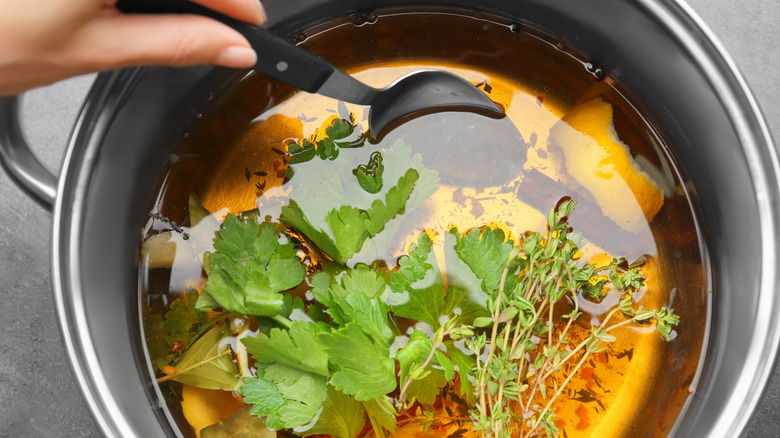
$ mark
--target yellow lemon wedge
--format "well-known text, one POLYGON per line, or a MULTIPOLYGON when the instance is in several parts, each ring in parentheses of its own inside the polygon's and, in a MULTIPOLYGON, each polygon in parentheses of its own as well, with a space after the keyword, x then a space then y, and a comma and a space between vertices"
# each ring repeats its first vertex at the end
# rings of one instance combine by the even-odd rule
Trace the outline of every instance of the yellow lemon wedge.
POLYGON ((200 430, 215 423, 224 421, 245 406, 242 400, 231 392, 219 390, 214 390, 204 389, 185 384, 182 388, 182 399, 181 406, 184 417, 196 432, 196 436, 200 438, 200 430))
POLYGON ((551 140, 559 146, 563 153, 567 172, 595 197, 603 213, 621 227, 630 232, 638 232, 646 228, 645 224, 653 219, 665 201, 663 191, 639 165, 631 154, 628 146, 620 140, 614 127, 613 112, 612 105, 598 97, 577 106, 571 110, 557 123, 550 129, 551 140))

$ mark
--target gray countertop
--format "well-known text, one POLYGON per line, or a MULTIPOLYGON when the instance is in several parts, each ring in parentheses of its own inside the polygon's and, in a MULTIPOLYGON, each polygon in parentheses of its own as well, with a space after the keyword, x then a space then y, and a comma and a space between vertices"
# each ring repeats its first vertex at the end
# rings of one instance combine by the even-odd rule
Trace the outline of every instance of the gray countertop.
MULTIPOLYGON (((59 331, 52 292, 50 258, 51 215, 27 198, 0 171, 0 295, 4 309, 0 314, 0 437, 49 437, 100 436, 99 431, 91 418, 70 370, 59 331)), ((689 4, 703 17, 731 54, 757 97, 772 132, 780 133, 780 36, 778 22, 780 18, 780 0, 689 0, 689 4)), ((88 75, 28 93, 23 110, 26 132, 42 161, 53 170, 59 169, 66 142, 80 103, 94 78, 88 75)), ((748 437, 780 437, 780 378, 774 377, 757 409, 748 437)))

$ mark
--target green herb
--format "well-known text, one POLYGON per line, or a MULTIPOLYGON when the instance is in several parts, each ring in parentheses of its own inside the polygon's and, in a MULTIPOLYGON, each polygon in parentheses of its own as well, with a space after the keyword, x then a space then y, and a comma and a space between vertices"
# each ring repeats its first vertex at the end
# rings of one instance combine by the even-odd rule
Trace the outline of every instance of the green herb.
MULTIPOLYGON (((448 320, 457 317, 460 323, 469 324, 477 317, 486 316, 485 302, 486 296, 479 289, 479 280, 468 267, 462 267, 463 262, 455 255, 456 237, 451 233, 445 234, 444 244, 448 275, 445 282, 445 275, 441 270, 432 249, 432 243, 427 233, 422 233, 419 237, 417 243, 411 245, 410 255, 401 257, 399 264, 399 270, 392 273, 390 285, 393 291, 401 293, 401 297, 392 299, 402 301, 391 308, 395 315, 426 323, 433 328, 440 327, 443 319, 448 320), (431 279, 431 281, 420 281, 424 279, 431 279)), ((491 260, 485 259, 484 264, 491 264, 491 260)))
POLYGON ((319 273, 317 288, 312 291, 316 300, 326 306, 328 313, 336 324, 343 325, 354 323, 375 342, 388 349, 394 339, 393 333, 388 324, 388 309, 384 302, 378 299, 377 295, 385 289, 385 283, 384 279, 364 265, 359 265, 355 268, 347 271, 343 275, 340 283, 329 280, 330 276, 325 273, 319 273), (327 275, 327 290, 324 282, 327 275))
POLYGON ((413 190, 419 175, 414 169, 409 169, 404 176, 399 179, 397 185, 390 189, 385 196, 385 202, 376 199, 369 208, 365 210, 346 205, 330 210, 326 216, 325 220, 333 237, 321 229, 315 229, 307 218, 305 214, 294 200, 290 200, 290 205, 282 208, 282 222, 296 228, 314 242, 316 246, 335 261, 339 263, 344 263, 360 250, 366 239, 379 233, 389 221, 402 211, 413 190))
POLYGON ((291 429, 300 436, 316 435, 355 438, 370 424, 376 437, 383 438, 395 431, 398 416, 418 423, 421 430, 448 424, 437 415, 437 400, 443 395, 468 406, 452 416, 460 428, 451 436, 459 437, 470 427, 492 437, 557 436, 554 403, 591 355, 606 350, 617 338, 617 328, 630 324, 653 324, 664 339, 670 339, 679 318, 670 309, 650 310, 636 306, 632 295, 644 285, 641 263, 630 264, 619 256, 604 268, 580 262, 581 254, 566 221, 576 203, 567 199, 549 211, 546 235, 528 232, 515 241, 497 227, 485 226, 460 232, 456 226, 437 237, 431 230, 422 232, 394 267, 377 260, 392 243, 404 214, 418 207, 437 190, 438 174, 422 165, 421 158, 400 140, 382 152, 359 149, 369 139, 357 130, 353 118, 345 113, 325 128, 327 137, 289 144, 285 153, 296 167, 288 204, 281 207, 280 223, 256 221, 259 211, 237 217, 229 214, 220 227, 193 194, 189 202, 194 246, 206 256, 208 280, 196 302, 193 291, 173 303, 163 325, 169 346, 181 342, 184 351, 169 374, 161 378, 210 389, 239 390, 250 408, 205 430, 213 436, 229 436, 237 430, 291 429), (569 335, 580 314, 578 300, 600 301, 610 287, 621 294, 620 302, 576 346, 569 335), (211 322, 202 311, 224 311, 211 322), (232 339, 229 320, 242 322, 232 339), (228 340, 236 345, 237 370, 228 340), (397 183, 384 188, 383 179, 397 183))
POLYGON ((395 361, 389 357, 389 349, 374 341, 365 334, 357 324, 350 323, 337 330, 320 334, 319 338, 329 355, 329 361, 337 368, 331 377, 329 383, 339 390, 349 395, 354 395, 356 400, 365 401, 381 397, 393 391, 397 386, 395 374, 395 361))
MULTIPOLYGON (((294 178, 289 182, 290 192, 289 198, 297 205, 306 221, 312 226, 310 231, 299 230, 308 236, 316 236, 319 229, 332 239, 330 225, 325 221, 332 211, 342 205, 347 205, 362 210, 369 210, 376 200, 383 202, 388 191, 396 186, 384 183, 382 190, 376 194, 367 193, 352 174, 352 170, 359 164, 367 161, 373 152, 367 149, 357 148, 342 151, 341 159, 333 161, 314 160, 298 167, 294 178)), ((408 199, 402 207, 403 214, 408 215, 438 190, 439 173, 424 166, 420 154, 413 154, 410 146, 399 140, 382 151, 384 167, 383 182, 398 182, 413 168, 418 175, 408 199)), ((403 217, 397 214, 394 219, 384 224, 382 231, 364 241, 360 249, 349 258, 350 262, 370 264, 386 254, 393 248, 395 238, 403 217)), ((335 246, 327 247, 328 243, 327 239, 319 239, 315 244, 318 250, 335 260, 334 255, 337 251, 335 246)))
POLYGON ((278 235, 270 222, 261 225, 253 219, 241 219, 232 215, 228 215, 220 228, 219 235, 214 244, 216 251, 210 257, 210 268, 208 281, 199 298, 196 307, 200 310, 208 310, 217 307, 233 312, 251 315, 271 317, 275 316, 282 310, 283 296, 279 292, 293 288, 303 281, 305 270, 296 255, 296 250, 287 237, 278 235))
POLYGON ((326 381, 325 377, 306 372, 299 369, 279 364, 271 364, 258 371, 259 378, 248 378, 240 390, 246 402, 253 405, 251 414, 261 417, 267 417, 266 422, 268 428, 275 429, 293 428, 303 426, 314 420, 324 401, 326 390, 326 381))
POLYGON ((188 289, 183 296, 175 300, 171 303, 170 310, 166 313, 162 328, 170 335, 165 338, 169 346, 174 346, 174 343, 178 343, 181 349, 186 348, 208 320, 207 315, 199 311, 195 308, 195 304, 198 298, 198 292, 193 289, 188 289))
MULTIPOLYGON (((634 310, 633 293, 643 284, 644 278, 637 266, 625 266, 625 259, 613 259, 608 268, 598 269, 591 265, 581 265, 576 259, 579 253, 576 243, 568 238, 571 231, 565 219, 574 210, 575 202, 567 200, 549 212, 547 236, 527 232, 522 243, 508 251, 496 252, 494 242, 492 254, 503 256, 502 273, 497 285, 494 270, 482 276, 486 285, 495 285, 495 289, 489 292, 488 306, 492 316, 474 319, 474 326, 485 327, 487 331, 466 340, 466 345, 475 353, 478 401, 472 415, 475 419, 475 428, 492 437, 530 437, 543 433, 555 437, 558 430, 554 423, 554 404, 591 354, 608 350, 607 344, 617 341, 612 330, 629 324, 654 322, 664 338, 668 339, 672 326, 680 320, 669 311, 634 310), (570 347, 569 331, 581 313, 577 307, 578 294, 584 290, 592 291, 601 270, 608 272, 611 283, 623 296, 619 306, 611 310, 598 327, 593 327, 589 336, 577 345, 570 347), (564 298, 567 294, 575 305, 563 318, 568 322, 558 325, 554 318, 555 310, 569 306, 564 298), (547 379, 552 376, 562 379, 552 388, 547 388, 547 379), (622 322, 612 322, 621 314, 622 322)), ((485 254, 467 233, 461 253, 471 260, 468 249, 476 250, 473 255, 485 254)))
POLYGON ((269 363, 276 363, 327 377, 329 373, 327 362, 328 358, 323 346, 317 339, 318 330, 316 325, 300 321, 293 321, 288 329, 272 328, 269 335, 260 334, 256 337, 247 337, 242 340, 249 354, 258 362, 262 364, 269 363))
POLYGON ((364 135, 356 135, 354 120, 350 116, 350 120, 342 118, 332 120, 331 125, 326 128, 327 137, 315 142, 306 139, 302 140, 300 144, 296 143, 292 143, 288 145, 288 153, 292 156, 288 163, 293 164, 298 164, 307 162, 316 157, 326 160, 332 161, 339 157, 340 148, 354 148, 363 146, 368 138, 364 135))
POLYGON ((363 189, 370 193, 375 194, 380 192, 383 185, 382 178, 384 171, 383 157, 379 151, 373 153, 370 157, 368 164, 364 165, 360 165, 352 172, 356 177, 358 182, 363 189))

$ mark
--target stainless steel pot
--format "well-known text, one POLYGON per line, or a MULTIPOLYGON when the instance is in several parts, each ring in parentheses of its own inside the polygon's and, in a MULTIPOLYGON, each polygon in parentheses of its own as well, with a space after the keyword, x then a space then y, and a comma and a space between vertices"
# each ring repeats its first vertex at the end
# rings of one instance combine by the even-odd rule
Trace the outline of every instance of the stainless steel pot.
MULTIPOLYGON (((755 102, 727 57, 685 5, 671 0, 482 0, 478 9, 533 23, 593 57, 594 61, 618 77, 645 105, 675 146, 674 156, 688 173, 700 206, 700 218, 713 267, 711 333, 700 378, 687 410, 674 429, 673 436, 733 437, 743 433, 772 370, 779 340, 778 321, 778 218, 778 158, 755 102)), ((47 172, 30 153, 19 129, 15 98, 5 99, 0 106, 0 156, 7 171, 34 199, 54 211, 53 272, 57 306, 68 353, 84 396, 103 432, 110 436, 154 437, 175 434, 158 403, 142 360, 135 284, 138 230, 145 219, 151 195, 170 150, 197 108, 237 78, 227 70, 200 67, 187 69, 144 68, 109 73, 99 76, 78 118, 59 180, 47 172)), ((301 0, 291 2, 265 0, 273 30, 283 35, 347 12, 389 5, 412 5, 415 1, 301 0)), ((437 0, 424 3, 475 8, 472 0, 437 0)))

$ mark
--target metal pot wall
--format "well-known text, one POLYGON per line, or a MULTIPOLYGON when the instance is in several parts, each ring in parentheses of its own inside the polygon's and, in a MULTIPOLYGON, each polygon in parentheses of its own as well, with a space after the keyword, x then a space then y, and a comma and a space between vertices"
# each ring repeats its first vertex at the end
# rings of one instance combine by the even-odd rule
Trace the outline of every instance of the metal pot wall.
MULTIPOLYGON (((734 437, 743 432, 772 370, 780 334, 775 316, 780 309, 777 286, 779 212, 776 207, 780 191, 778 158, 762 119, 743 81, 687 8, 671 0, 482 0, 478 10, 533 23, 582 51, 615 76, 642 101, 675 146, 675 157, 687 172, 700 206, 700 218, 713 268, 711 333, 698 385, 687 409, 672 434, 676 436, 734 437)), ((71 362, 88 404, 103 432, 110 436, 154 436, 175 435, 158 403, 142 360, 136 284, 137 239, 156 183, 173 144, 192 117, 192 111, 237 79, 234 71, 202 67, 186 69, 144 68, 102 74, 94 84, 78 119, 58 181, 32 158, 18 128, 15 99, 5 99, 0 107, 3 165, 30 195, 54 211, 53 272, 58 312, 71 362)), ((326 19, 379 6, 413 5, 414 1, 300 0, 293 2, 265 0, 273 31, 285 36, 326 19)), ((424 4, 455 5, 474 10, 473 0, 437 0, 424 4)))

